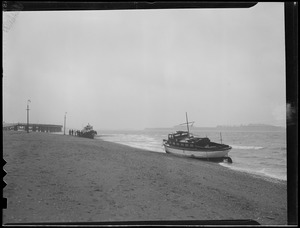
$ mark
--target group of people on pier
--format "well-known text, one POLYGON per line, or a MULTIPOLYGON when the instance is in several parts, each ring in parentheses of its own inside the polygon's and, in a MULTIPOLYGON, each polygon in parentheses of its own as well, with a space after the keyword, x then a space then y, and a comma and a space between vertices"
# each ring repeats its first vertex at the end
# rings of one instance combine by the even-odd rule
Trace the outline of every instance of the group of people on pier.
POLYGON ((70 129, 69 131, 69 135, 76 136, 81 136, 82 135, 82 131, 78 130, 70 129))
POLYGON ((84 129, 80 131, 80 130, 69 129, 69 135, 73 136, 77 136, 82 137, 94 139, 94 138, 97 134, 97 131, 93 130, 93 127, 92 126, 88 124, 84 129))

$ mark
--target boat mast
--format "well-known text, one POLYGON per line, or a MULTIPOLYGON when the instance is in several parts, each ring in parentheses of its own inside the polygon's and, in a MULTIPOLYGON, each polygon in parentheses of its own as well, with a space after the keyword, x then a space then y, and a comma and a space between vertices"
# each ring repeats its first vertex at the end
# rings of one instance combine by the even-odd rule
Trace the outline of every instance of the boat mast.
POLYGON ((221 145, 222 143, 222 135, 220 131, 220 135, 221 145))
POLYGON ((189 128, 188 123, 189 125, 188 121, 187 112, 186 113, 186 120, 188 133, 189 135, 189 128))

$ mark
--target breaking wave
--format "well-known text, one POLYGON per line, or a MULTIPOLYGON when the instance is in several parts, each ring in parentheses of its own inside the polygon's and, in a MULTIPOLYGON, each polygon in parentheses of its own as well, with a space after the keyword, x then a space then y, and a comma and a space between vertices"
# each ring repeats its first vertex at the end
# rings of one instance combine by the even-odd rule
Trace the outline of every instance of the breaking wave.
POLYGON ((265 147, 257 146, 242 146, 234 145, 230 145, 233 149, 237 149, 252 150, 259 150, 264 148, 265 147))
POLYGON ((276 178, 274 179, 286 181, 287 179, 286 172, 281 172, 277 170, 270 168, 268 169, 264 168, 255 170, 253 167, 251 168, 235 166, 232 165, 224 162, 220 163, 219 164, 230 169, 256 175, 263 176, 271 178, 276 178))

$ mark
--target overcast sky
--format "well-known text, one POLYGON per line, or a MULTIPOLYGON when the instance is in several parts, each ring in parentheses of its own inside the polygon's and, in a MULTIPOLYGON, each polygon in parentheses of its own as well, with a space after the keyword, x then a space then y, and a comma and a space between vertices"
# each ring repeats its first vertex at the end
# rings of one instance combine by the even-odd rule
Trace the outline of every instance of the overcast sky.
POLYGON ((59 124, 63 125, 65 112, 67 112, 67 127, 80 129, 89 122, 96 129, 143 129, 149 127, 170 127, 185 122, 185 112, 188 112, 190 122, 195 120, 195 126, 202 127, 222 125, 235 125, 256 123, 285 126, 285 84, 284 3, 268 3, 259 3, 250 9, 212 9, 140 10, 29 12, 5 12, 3 17, 6 28, 3 33, 3 122, 26 122, 26 102, 30 98, 30 122, 37 123, 59 124))

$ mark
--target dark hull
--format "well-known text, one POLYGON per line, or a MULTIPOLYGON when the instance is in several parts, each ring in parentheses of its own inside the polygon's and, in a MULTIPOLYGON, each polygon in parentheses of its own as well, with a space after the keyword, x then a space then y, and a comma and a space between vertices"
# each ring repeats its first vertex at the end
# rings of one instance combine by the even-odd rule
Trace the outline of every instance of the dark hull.
POLYGON ((89 132, 82 133, 78 136, 86 138, 94 139, 94 138, 97 133, 95 131, 91 131, 89 132))

